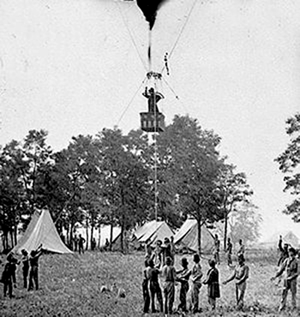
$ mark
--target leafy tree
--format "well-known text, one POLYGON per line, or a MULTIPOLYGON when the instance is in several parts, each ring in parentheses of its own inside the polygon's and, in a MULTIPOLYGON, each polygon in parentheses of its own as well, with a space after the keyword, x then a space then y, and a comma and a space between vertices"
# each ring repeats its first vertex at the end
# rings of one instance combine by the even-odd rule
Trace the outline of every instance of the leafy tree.
POLYGON ((241 238, 245 244, 251 242, 255 242, 260 236, 259 226, 262 221, 262 217, 257 211, 257 207, 253 203, 249 202, 243 201, 232 212, 230 221, 231 235, 232 240, 236 242, 241 238))
POLYGON ((165 168, 166 172, 165 178, 167 179, 166 184, 170 190, 170 196, 173 196, 173 202, 177 199, 182 212, 195 218, 198 224, 198 240, 199 252, 201 252, 201 228, 204 223, 208 221, 217 221, 224 217, 221 206, 221 197, 218 190, 218 178, 220 170, 224 163, 222 158, 220 158, 217 148, 220 142, 220 138, 211 131, 201 129, 197 121, 187 116, 175 116, 173 122, 158 139, 159 156, 159 164, 165 168))
POLYGON ((117 129, 112 130, 108 129, 104 129, 98 135, 101 152, 103 156, 103 162, 101 166, 104 177, 104 181, 101 194, 108 207, 111 224, 117 223, 121 228, 121 248, 124 249, 124 231, 134 225, 144 210, 147 198, 147 192, 148 170, 138 154, 138 143, 131 139, 122 135, 121 130, 117 129), (135 143, 135 148, 133 152, 133 146, 135 143))
POLYGON ((249 198, 253 193, 247 181, 245 173, 235 173, 236 166, 225 164, 219 176, 219 186, 222 197, 222 207, 224 211, 224 250, 226 250, 227 237, 228 231, 228 217, 233 210, 236 204, 242 202, 249 202, 249 198))
POLYGON ((97 202, 99 198, 101 186, 101 174, 100 170, 101 158, 100 152, 95 140, 92 136, 86 136, 80 135, 77 137, 73 137, 67 149, 55 154, 55 168, 53 169, 52 178, 53 184, 52 188, 56 189, 55 194, 51 194, 55 199, 54 203, 58 208, 58 212, 56 220, 68 229, 70 244, 72 243, 74 227, 77 221, 83 223, 84 219, 87 227, 91 226, 91 237, 87 237, 87 242, 86 246, 88 247, 88 240, 93 238, 93 232, 98 218, 99 210, 97 202))
POLYGON ((27 207, 24 188, 22 180, 23 170, 25 166, 23 159, 23 154, 19 142, 15 141, 12 141, 3 148, 0 154, 0 229, 3 233, 3 248, 6 249, 15 245, 17 241, 17 227, 20 222, 22 214, 26 212, 27 207), (11 243, 9 246, 8 237, 9 232, 10 233, 11 243))
POLYGON ((286 122, 287 126, 286 128, 286 132, 290 138, 290 142, 287 147, 286 150, 275 159, 279 164, 279 168, 285 176, 284 177, 285 186, 284 191, 288 191, 296 197, 283 211, 285 213, 292 216, 292 219, 296 222, 300 222, 300 197, 299 199, 300 191, 300 172, 299 168, 300 164, 300 113, 296 113, 293 117, 288 118, 286 122))
POLYGON ((23 163, 24 161, 27 167, 23 169, 23 180, 26 191, 26 198, 29 204, 31 209, 32 214, 36 208, 42 208, 47 207, 47 182, 49 178, 49 171, 54 163, 52 157, 52 149, 46 144, 46 140, 48 133, 44 130, 36 131, 38 130, 30 130, 28 134, 25 138, 22 146, 23 156, 23 163))

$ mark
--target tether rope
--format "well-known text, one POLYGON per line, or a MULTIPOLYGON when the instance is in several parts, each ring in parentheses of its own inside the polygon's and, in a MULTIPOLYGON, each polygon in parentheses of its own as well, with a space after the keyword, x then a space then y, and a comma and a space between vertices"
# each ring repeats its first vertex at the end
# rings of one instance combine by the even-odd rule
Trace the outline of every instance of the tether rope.
POLYGON ((175 91, 170 85, 164 77, 162 77, 164 81, 172 93, 173 93, 175 97, 180 103, 186 112, 187 114, 188 112, 188 111, 186 107, 185 106, 185 105, 181 100, 175 91))
MULTIPOLYGON (((180 39, 189 20, 192 12, 196 4, 197 0, 194 0, 194 1, 191 8, 189 12, 186 20, 176 40, 169 54, 167 55, 169 56, 168 58, 170 59, 180 39)), ((166 65, 164 65, 161 71, 162 74, 165 69, 166 67, 166 65)))
POLYGON ((141 83, 131 99, 126 107, 122 113, 118 121, 117 122, 117 126, 118 126, 123 117, 133 101, 135 97, 141 88, 144 84, 145 80, 146 82, 147 77, 145 77, 141 83))
POLYGON ((117 5, 121 16, 124 24, 127 30, 133 44, 135 48, 140 60, 142 64, 145 69, 146 71, 147 69, 146 65, 142 57, 141 53, 140 53, 131 31, 125 18, 120 7, 120 5, 117 0, 116 5, 117 3, 117 5))

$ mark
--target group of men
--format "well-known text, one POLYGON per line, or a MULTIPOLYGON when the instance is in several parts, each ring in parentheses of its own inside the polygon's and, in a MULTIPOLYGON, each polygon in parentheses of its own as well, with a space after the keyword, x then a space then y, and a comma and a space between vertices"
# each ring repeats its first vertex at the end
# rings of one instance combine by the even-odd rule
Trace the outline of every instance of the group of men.
MULTIPOLYGON (((292 308, 296 310, 296 304, 297 282, 297 278, 300 272, 299 269, 298 261, 296 257, 297 253, 296 249, 287 243, 283 244, 282 235, 279 238, 278 248, 280 252, 280 256, 277 264, 278 264, 279 269, 274 277, 271 278, 271 280, 275 280, 278 276, 280 278, 284 275, 283 282, 282 295, 279 310, 280 311, 284 310, 286 306, 287 297, 290 290, 292 297, 292 308)), ((299 252, 298 255, 299 258, 299 252)))
MULTIPOLYGON (((193 313, 199 312, 199 292, 202 284, 206 284, 208 288, 208 302, 213 310, 216 306, 216 299, 220 297, 219 274, 216 264, 220 264, 220 242, 217 235, 215 235, 213 257, 208 262, 210 268, 207 273, 206 278, 202 280, 203 274, 200 262, 200 257, 197 253, 193 257, 193 266, 189 270, 187 258, 181 258, 181 269, 177 272, 174 267, 175 249, 172 239, 165 238, 163 245, 161 240, 158 240, 153 250, 150 245, 146 245, 145 266, 143 273, 143 281, 142 285, 144 304, 143 311, 147 314, 150 310, 156 313, 156 300, 158 303, 158 311, 165 312, 166 315, 172 314, 175 295, 175 285, 180 284, 178 310, 183 312, 187 311, 187 294, 190 287, 191 287, 190 295, 191 309, 193 313), (162 287, 160 287, 159 276, 161 283, 162 287)), ((272 281, 283 276, 283 288, 279 311, 283 311, 286 306, 288 292, 291 292, 292 298, 292 308, 296 309, 296 301, 297 279, 299 273, 298 262, 296 257, 297 251, 291 246, 286 243, 283 245, 282 237, 280 236, 278 247, 280 252, 280 256, 278 263, 279 268, 276 274, 270 279, 272 281)), ((237 309, 242 309, 244 304, 244 298, 246 290, 247 280, 249 276, 249 268, 245 263, 245 246, 240 238, 237 253, 237 264, 233 267, 232 254, 232 241, 228 238, 226 247, 227 263, 233 271, 230 277, 223 282, 224 285, 234 280, 235 284, 237 309)))
MULTIPOLYGON (((214 239, 214 244, 213 255, 214 259, 217 264, 220 264, 220 241, 217 234, 215 234, 214 239)), ((232 261, 233 244, 232 243, 230 238, 228 236, 225 252, 226 252, 227 262, 228 266, 231 266, 233 262, 232 261)), ((239 239, 239 243, 237 252, 237 256, 242 255, 244 256, 245 252, 245 247, 243 243, 242 239, 239 239)))
MULTIPOLYGON (((189 269, 187 260, 184 256, 181 260, 181 269, 176 271, 174 267, 175 249, 172 239, 164 238, 164 244, 158 239, 153 250, 150 244, 146 244, 145 265, 143 273, 143 280, 142 284, 144 304, 143 309, 144 313, 153 312, 157 312, 156 301, 158 304, 158 311, 164 312, 167 315, 172 313, 175 295, 175 285, 180 284, 178 312, 187 312, 187 294, 191 284, 190 300, 191 302, 191 310, 194 314, 202 310, 199 307, 199 295, 202 284, 206 284, 208 289, 208 301, 213 311, 216 307, 216 299, 220 297, 219 273, 216 267, 219 259, 215 249, 213 254, 215 259, 210 259, 208 263, 210 267, 204 280, 202 280, 203 274, 200 262, 200 256, 194 253, 193 260, 193 267, 189 269), (160 288, 159 276, 162 283, 160 288)), ((226 284, 232 280, 236 280, 236 285, 237 303, 239 308, 243 308, 243 301, 246 288, 246 281, 249 275, 249 267, 245 265, 244 252, 244 246, 238 255, 238 263, 234 269, 233 274, 222 284, 226 284)), ((215 236, 215 247, 219 245, 215 236)))
POLYGON ((12 252, 9 253, 6 259, 6 263, 5 263, 1 278, 1 282, 3 283, 3 291, 4 297, 9 296, 9 298, 14 297, 13 292, 13 287, 17 288, 16 274, 17 266, 22 263, 23 283, 23 287, 29 291, 33 290, 35 285, 35 289, 38 290, 39 286, 38 281, 38 261, 43 252, 42 245, 41 245, 35 250, 30 251, 30 257, 25 249, 21 250, 22 256, 20 260, 19 260, 16 255, 12 252))

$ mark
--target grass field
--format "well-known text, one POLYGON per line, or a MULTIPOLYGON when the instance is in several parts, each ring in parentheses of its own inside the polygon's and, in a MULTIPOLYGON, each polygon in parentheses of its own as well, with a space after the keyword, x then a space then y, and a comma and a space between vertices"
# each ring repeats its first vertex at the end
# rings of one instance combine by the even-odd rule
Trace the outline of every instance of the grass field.
MULTIPOLYGON (((142 316, 142 304, 143 306, 141 287, 143 264, 143 253, 124 255, 116 253, 87 252, 83 255, 45 255, 41 257, 39 270, 40 284, 40 290, 29 292, 22 288, 21 268, 18 269, 17 278, 17 287, 14 291, 15 299, 4 299, 2 289, 0 296, 0 316, 62 316, 102 316, 142 316), (126 290, 126 298, 118 298, 114 292, 100 293, 101 285, 112 285, 114 282, 117 286, 126 290)), ((213 315, 209 310, 206 294, 206 286, 202 286, 200 302, 204 312, 196 316, 278 316, 277 310, 280 300, 280 290, 270 279, 276 270, 276 260, 274 255, 257 252, 253 252, 247 256, 250 269, 250 277, 245 298, 246 307, 243 312, 235 312, 234 282, 221 287, 221 298, 217 301, 218 309, 213 315)), ((232 272, 223 262, 219 267, 221 281, 227 278, 232 272)), ((285 316, 300 316, 300 310, 293 312, 287 311, 281 315, 285 316)), ((208 267, 207 260, 203 258, 202 263, 203 270, 206 274, 208 267)), ((180 256, 176 256, 175 267, 179 269, 180 256)), ((178 304, 178 292, 176 287, 176 293, 175 308, 178 304)), ((191 267, 192 263, 191 256, 187 257, 191 267)), ((290 306, 290 294, 287 301, 290 306)), ((161 316, 161 314, 152 314, 152 316, 161 316)))

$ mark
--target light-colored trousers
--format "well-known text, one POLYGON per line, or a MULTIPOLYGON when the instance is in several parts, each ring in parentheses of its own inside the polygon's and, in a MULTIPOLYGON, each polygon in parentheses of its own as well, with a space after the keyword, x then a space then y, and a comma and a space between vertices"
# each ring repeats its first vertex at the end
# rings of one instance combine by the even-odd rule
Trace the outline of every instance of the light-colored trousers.
POLYGON ((296 302, 297 284, 297 279, 294 279, 294 280, 287 282, 285 280, 284 287, 282 292, 282 296, 279 310, 283 310, 285 308, 287 300, 287 298, 289 290, 291 291, 292 299, 292 307, 293 309, 296 308, 296 302))
POLYGON ((191 290, 191 294, 192 310, 193 312, 197 312, 199 308, 199 295, 200 289, 202 285, 200 282, 193 282, 192 285, 191 290))

